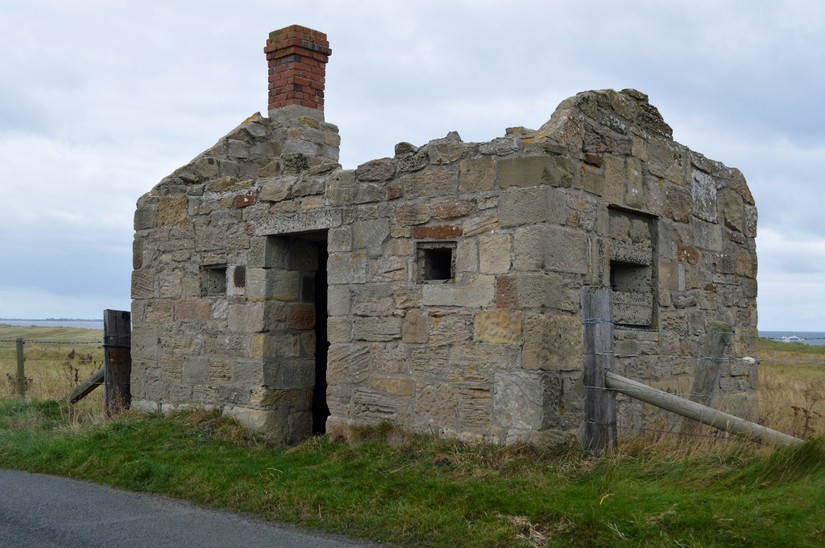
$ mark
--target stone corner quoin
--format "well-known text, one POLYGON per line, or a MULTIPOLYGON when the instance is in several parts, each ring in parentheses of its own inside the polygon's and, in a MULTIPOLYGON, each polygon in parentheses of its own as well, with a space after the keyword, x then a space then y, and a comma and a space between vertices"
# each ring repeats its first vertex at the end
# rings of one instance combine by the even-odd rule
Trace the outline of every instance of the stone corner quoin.
MULTIPOLYGON (((398 143, 394 157, 377 159, 347 171, 338 164, 339 128, 323 120, 324 68, 332 53, 324 34, 297 25, 271 33, 265 48, 270 81, 269 116, 252 115, 202 154, 168 176, 137 201, 132 287, 132 390, 134 406, 143 409, 217 408, 278 443, 294 444, 317 432, 388 421, 407 429, 460 439, 507 443, 564 443, 581 435, 583 412, 581 293, 587 286, 612 290, 616 372, 679 394, 702 390, 705 399, 736 413, 747 409, 756 384, 756 365, 735 358, 753 355, 756 338, 756 206, 742 174, 672 141, 672 131, 644 94, 634 90, 588 90, 564 101, 540 129, 511 128, 488 143, 466 143, 454 132, 420 146, 398 143), (720 324, 732 333, 721 360, 701 359, 720 324)), ((617 412, 620 425, 636 429, 663 417, 633 401, 621 401, 617 412)))

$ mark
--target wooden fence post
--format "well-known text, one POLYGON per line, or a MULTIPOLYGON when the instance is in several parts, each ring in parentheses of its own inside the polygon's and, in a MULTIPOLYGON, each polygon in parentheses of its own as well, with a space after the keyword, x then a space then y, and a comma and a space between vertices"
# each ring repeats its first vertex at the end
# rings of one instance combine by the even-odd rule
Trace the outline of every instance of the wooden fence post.
POLYGON ((107 416, 112 416, 125 409, 129 409, 131 401, 130 384, 131 362, 131 312, 110 310, 104 310, 104 371, 105 405, 107 416))
POLYGON ((585 390, 584 413, 584 428, 583 445, 586 452, 599 454, 605 447, 617 447, 616 420, 616 394, 605 387, 605 373, 613 368, 613 338, 612 297, 610 288, 596 288, 587 286, 582 291, 583 355, 584 369, 583 378, 585 390))
POLYGON ((17 338, 16 341, 17 367, 17 383, 18 393, 20 397, 25 397, 26 387, 24 349, 24 340, 21 338, 17 338))

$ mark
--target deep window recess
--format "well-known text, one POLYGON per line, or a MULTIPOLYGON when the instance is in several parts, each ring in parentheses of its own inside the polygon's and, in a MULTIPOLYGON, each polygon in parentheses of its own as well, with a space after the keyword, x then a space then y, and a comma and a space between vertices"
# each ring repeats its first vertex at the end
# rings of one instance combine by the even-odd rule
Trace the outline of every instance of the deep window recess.
POLYGON ((656 283, 655 277, 656 237, 656 217, 616 208, 611 208, 609 212, 611 257, 610 264, 609 281, 613 296, 613 312, 616 325, 635 328, 650 328, 654 326, 656 283))
POLYGON ((209 265, 201 267, 200 276, 200 281, 201 295, 205 296, 226 295, 227 289, 227 269, 226 265, 209 265))
POLYGON ((418 278, 419 282, 441 282, 454 279, 455 275, 455 256, 456 242, 419 242, 417 246, 417 262, 418 278))

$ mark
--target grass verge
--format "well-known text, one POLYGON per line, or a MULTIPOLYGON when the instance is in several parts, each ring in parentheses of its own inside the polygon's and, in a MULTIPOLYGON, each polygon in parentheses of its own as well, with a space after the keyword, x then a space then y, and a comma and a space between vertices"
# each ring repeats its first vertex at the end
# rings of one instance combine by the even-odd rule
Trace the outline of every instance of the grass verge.
POLYGON ((61 403, 0 401, 0 466, 87 479, 133 490, 160 493, 208 505, 391 544, 493 546, 589 545, 815 545, 825 543, 825 445, 820 437, 796 448, 770 451, 741 443, 720 444, 697 451, 660 442, 656 444, 628 443, 620 451, 597 459, 584 457, 575 449, 551 453, 532 447, 500 447, 466 444, 405 433, 386 425, 355 430, 347 439, 314 438, 288 451, 265 445, 235 423, 213 412, 194 411, 167 416, 127 413, 110 423, 80 423, 61 403))

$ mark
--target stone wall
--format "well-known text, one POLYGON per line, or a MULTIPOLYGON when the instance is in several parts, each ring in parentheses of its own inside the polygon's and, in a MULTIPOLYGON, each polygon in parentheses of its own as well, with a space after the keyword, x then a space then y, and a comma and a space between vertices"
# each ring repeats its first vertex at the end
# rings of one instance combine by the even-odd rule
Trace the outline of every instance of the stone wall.
MULTIPOLYGON (((756 367, 731 358, 752 355, 756 336, 756 208, 742 174, 673 142, 670 129, 641 92, 604 90, 583 93, 564 101, 546 124, 536 131, 516 127, 488 143, 464 143, 455 132, 420 147, 397 144, 394 157, 370 161, 351 171, 337 165, 338 133, 319 111, 293 105, 249 118, 219 143, 165 179, 139 201, 135 219, 133 294, 133 402, 142 409, 214 406, 284 443, 294 443, 313 432, 313 408, 319 405, 315 365, 319 354, 326 354, 326 429, 387 420, 410 429, 472 441, 557 443, 578 435, 582 424, 582 357, 580 297, 583 286, 613 287, 618 373, 673 391, 703 393, 704 401, 741 406, 755 387, 756 367), (730 334, 716 357, 702 353, 720 330, 730 334), (320 295, 327 300, 326 311, 316 310, 320 295)), ((620 424, 636 428, 660 418, 634 402, 620 400, 620 424)))

